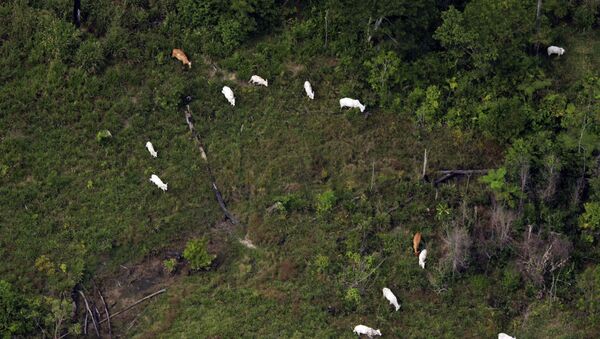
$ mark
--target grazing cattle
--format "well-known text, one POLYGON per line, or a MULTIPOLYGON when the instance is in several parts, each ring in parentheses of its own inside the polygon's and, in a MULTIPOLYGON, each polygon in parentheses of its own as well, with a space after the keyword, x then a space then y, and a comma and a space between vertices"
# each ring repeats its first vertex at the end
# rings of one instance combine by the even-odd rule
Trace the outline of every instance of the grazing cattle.
POLYGON ((376 335, 380 336, 382 335, 379 329, 375 330, 367 326, 363 325, 358 325, 354 328, 353 332, 360 336, 361 335, 366 335, 370 338, 371 338, 376 335))
POLYGON ((179 60, 185 65, 188 65, 190 69, 192 65, 192 64, 188 59, 185 53, 180 49, 173 49, 172 53, 172 57, 174 57, 179 60))
POLYGON ((231 88, 227 86, 224 86, 222 90, 222 93, 228 101, 232 106, 235 106, 235 99, 234 94, 231 88))
POLYGON ((305 81, 304 84, 304 88, 307 95, 311 100, 314 99, 314 93, 311 85, 309 81, 305 81))
POLYGON ((156 158, 157 157, 157 153, 154 148, 151 142, 149 141, 145 144, 146 147, 152 156, 156 158))
POLYGON ((249 81, 249 83, 257 84, 258 85, 262 85, 266 87, 268 87, 268 81, 257 75, 253 75, 249 81))
POLYGON ((360 101, 355 99, 347 98, 343 98, 339 100, 340 104, 340 108, 346 107, 353 108, 359 108, 361 112, 365 112, 364 111, 366 107, 360 103, 360 101))
POLYGON ((516 339, 516 338, 511 336, 504 333, 499 333, 498 335, 498 339, 516 339))
POLYGON ((421 234, 422 233, 418 232, 414 235, 413 240, 413 247, 415 255, 418 255, 419 253, 419 247, 421 240, 421 234))
POLYGON ((165 192, 167 189, 167 184, 164 183, 159 177, 154 174, 152 174, 150 180, 152 182, 165 192))
POLYGON ((557 54, 559 56, 563 55, 565 53, 565 49, 560 47, 555 46, 551 46, 547 48, 548 57, 549 56, 553 54, 557 54))
POLYGON ((425 267, 425 262, 427 254, 427 250, 425 249, 421 251, 419 255, 419 265, 423 270, 425 267))
POLYGON ((383 295, 395 308, 397 312, 400 308, 400 304, 399 306, 396 296, 393 293, 389 288, 383 288, 383 295))

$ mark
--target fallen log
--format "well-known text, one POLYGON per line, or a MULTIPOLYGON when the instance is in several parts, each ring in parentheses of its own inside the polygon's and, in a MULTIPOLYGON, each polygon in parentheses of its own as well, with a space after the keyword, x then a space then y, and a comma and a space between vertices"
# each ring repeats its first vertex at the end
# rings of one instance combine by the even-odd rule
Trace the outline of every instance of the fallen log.
POLYGON ((166 289, 162 289, 142 298, 135 302, 129 306, 121 310, 110 315, 106 318, 101 320, 98 324, 101 324, 122 313, 125 312, 141 303, 142 302, 155 296, 163 293, 166 292, 166 289))
POLYGON ((483 169, 479 170, 444 170, 436 171, 436 173, 443 174, 443 176, 439 178, 434 181, 434 186, 436 186, 443 182, 444 182, 455 176, 460 175, 468 175, 479 174, 477 175, 487 174, 489 171, 489 169, 483 169))
POLYGON ((437 171, 437 173, 444 174, 451 174, 449 173, 461 175, 478 174, 488 174, 486 173, 490 171, 490 169, 483 169, 479 170, 443 170, 437 171))
POLYGON ((187 105, 185 116, 189 129, 198 146, 200 153, 201 157, 204 161, 211 181, 211 188, 215 195, 217 201, 226 218, 230 220, 234 225, 240 225, 240 223, 236 217, 228 210, 224 200, 220 191, 217 186, 215 177, 209 162, 201 139, 199 135, 195 129, 193 124, 193 120, 189 106, 187 105))

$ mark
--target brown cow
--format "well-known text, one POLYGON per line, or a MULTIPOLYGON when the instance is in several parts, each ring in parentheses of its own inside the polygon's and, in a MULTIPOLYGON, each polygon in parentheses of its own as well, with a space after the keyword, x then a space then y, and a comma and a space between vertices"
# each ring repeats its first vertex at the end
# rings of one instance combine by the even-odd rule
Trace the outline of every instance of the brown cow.
POLYGON ((413 242, 413 246, 415 254, 416 255, 420 254, 419 253, 419 247, 421 240, 421 234, 422 233, 418 232, 414 235, 413 242))
POLYGON ((184 52, 180 49, 173 49, 172 53, 172 57, 174 57, 181 61, 184 65, 187 64, 191 69, 192 64, 187 57, 184 52))

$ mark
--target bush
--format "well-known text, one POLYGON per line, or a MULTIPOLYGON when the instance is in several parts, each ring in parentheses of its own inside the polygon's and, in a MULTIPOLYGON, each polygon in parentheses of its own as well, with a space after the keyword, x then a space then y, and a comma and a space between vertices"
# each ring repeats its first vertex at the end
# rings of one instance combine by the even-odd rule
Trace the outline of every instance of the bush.
POLYGON ((578 28, 584 31, 591 29, 595 21, 598 10, 596 5, 591 5, 583 4, 576 8, 573 16, 574 22, 578 28))
POLYGON ((208 253, 207 246, 207 241, 205 238, 189 240, 183 253, 184 258, 186 258, 190 264, 190 267, 194 270, 205 269, 209 267, 212 263, 216 256, 208 253))
POLYGON ((318 214, 322 215, 332 210, 334 204, 336 200, 336 198, 335 194, 332 190, 328 190, 318 195, 316 199, 316 207, 318 214))
POLYGON ((380 54, 373 58, 364 62, 364 64, 369 71, 368 81, 372 88, 379 96, 382 101, 386 104, 391 88, 398 83, 399 77, 399 69, 401 65, 401 59, 392 51, 382 51, 380 54))
POLYGON ((0 280, 0 333, 5 339, 13 336, 26 334, 33 330, 34 326, 30 317, 30 311, 26 301, 22 296, 15 292, 11 284, 3 280, 0 280))
POLYGON ((326 256, 321 254, 318 254, 314 260, 314 267, 317 273, 326 273, 329 267, 330 263, 329 257, 326 256))
POLYGON ((598 322, 600 319, 600 265, 587 268, 577 279, 577 290, 579 294, 579 299, 577 303, 579 310, 585 312, 589 318, 588 319, 593 322, 598 322))
POLYGON ((600 202, 589 202, 584 204, 585 212, 580 216, 579 223, 580 227, 583 231, 583 236, 586 241, 591 242, 597 237, 600 230, 600 202))
POLYGON ((177 263, 177 260, 173 258, 169 259, 167 259, 163 261, 163 265, 167 273, 172 273, 175 271, 177 263))
POLYGON ((96 141, 98 142, 102 142, 111 138, 112 136, 112 135, 110 131, 105 129, 98 132, 96 136, 96 141))
POLYGON ((521 283, 520 276, 518 270, 514 267, 511 266, 504 269, 502 273, 501 285, 504 290, 512 293, 517 291, 521 283))
POLYGON ((519 190, 517 186, 511 183, 507 182, 505 177, 507 172, 505 168, 501 167, 496 170, 491 170, 484 176, 479 179, 482 183, 488 184, 491 189, 494 193, 497 200, 507 202, 510 207, 514 206, 516 197, 519 197, 519 190))
POLYGON ((350 309, 354 309, 360 305, 361 303, 361 298, 359 290, 356 288, 348 288, 346 292, 344 298, 345 301, 350 309))

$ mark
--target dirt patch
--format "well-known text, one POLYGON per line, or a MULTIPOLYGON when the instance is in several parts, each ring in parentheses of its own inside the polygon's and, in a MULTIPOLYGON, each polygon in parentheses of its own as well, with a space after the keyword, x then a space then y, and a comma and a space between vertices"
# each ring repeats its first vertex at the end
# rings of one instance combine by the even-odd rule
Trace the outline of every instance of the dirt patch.
MULTIPOLYGON (((180 258, 179 252, 172 250, 165 250, 158 254, 146 257, 140 262, 120 266, 119 271, 110 276, 100 278, 97 282, 109 307, 111 314, 124 309, 146 296, 165 288, 167 289, 184 276, 186 271, 181 261, 175 275, 167 272, 163 263, 164 259, 180 258)), ((124 334, 133 326, 152 300, 151 299, 141 303, 133 308, 111 319, 113 334, 124 334)), ((97 296, 97 292, 87 298, 104 313, 104 306, 97 296)), ((103 323, 101 332, 106 332, 107 328, 103 323)), ((174 248, 180 248, 177 244, 174 248)))
MULTIPOLYGON (((188 239, 200 236, 191 234, 172 244, 168 247, 154 252, 138 262, 121 265, 117 271, 105 272, 98 272, 94 279, 97 287, 101 291, 112 314, 124 309, 147 296, 162 289, 168 289, 186 276, 192 273, 182 257, 182 253, 188 239), (168 259, 175 259, 177 263, 175 271, 170 274, 165 268, 164 261, 168 259)), ((208 236, 208 252, 218 255, 213 263, 213 269, 217 269, 224 261, 229 252, 230 240, 238 227, 229 222, 219 221, 212 227, 208 236)), ((113 336, 125 336, 137 321, 154 298, 152 298, 111 319, 113 336)), ((97 308, 99 312, 98 320, 105 319, 104 306, 97 291, 96 287, 84 292, 92 309, 97 308)), ((82 299, 77 318, 81 324, 85 316, 82 299)), ((105 323, 101 325, 101 335, 108 335, 108 328, 105 323)), ((175 319, 177 315, 177 308, 174 304, 173 312, 166 318, 175 319)), ((89 333, 94 333, 90 322, 88 326, 89 333)), ((168 301, 172 304, 180 301, 176 298, 168 301)))
POLYGON ((104 280, 102 284, 106 299, 110 300, 109 305, 116 310, 124 308, 138 300, 144 296, 152 293, 159 289, 167 287, 176 281, 178 275, 172 275, 166 271, 163 264, 163 260, 159 257, 152 257, 134 265, 122 266, 118 275, 104 280))

